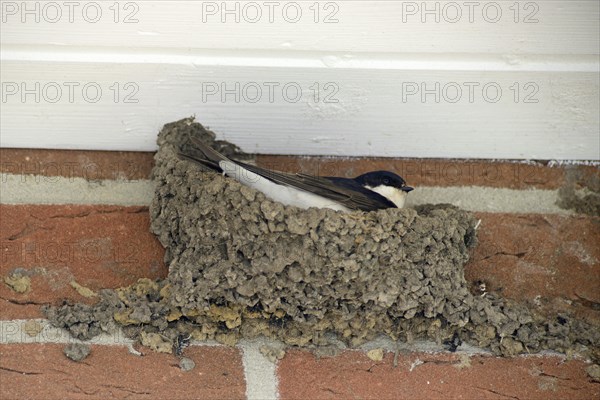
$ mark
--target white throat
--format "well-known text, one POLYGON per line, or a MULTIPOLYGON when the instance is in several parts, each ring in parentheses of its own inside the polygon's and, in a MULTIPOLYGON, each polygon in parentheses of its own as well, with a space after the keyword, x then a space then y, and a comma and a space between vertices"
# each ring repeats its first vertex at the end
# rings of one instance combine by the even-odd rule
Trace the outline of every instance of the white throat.
POLYGON ((406 200, 407 193, 395 187, 389 186, 382 185, 375 187, 366 186, 364 187, 379 194, 383 196, 395 204, 399 208, 403 208, 406 200))

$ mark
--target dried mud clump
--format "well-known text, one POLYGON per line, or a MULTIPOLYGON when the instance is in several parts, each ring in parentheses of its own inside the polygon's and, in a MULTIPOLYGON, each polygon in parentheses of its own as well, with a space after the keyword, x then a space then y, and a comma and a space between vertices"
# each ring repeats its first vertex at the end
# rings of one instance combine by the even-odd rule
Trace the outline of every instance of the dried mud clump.
MULTIPOLYGON (((462 272, 471 248, 476 245, 476 221, 470 213, 448 205, 429 205, 411 209, 390 209, 367 213, 344 213, 321 209, 302 210, 271 201, 262 194, 218 174, 207 172, 177 157, 176 150, 185 145, 189 133, 214 143, 214 135, 191 118, 165 125, 159 135, 153 175, 157 186, 151 209, 152 229, 166 249, 165 261, 169 267, 168 279, 160 281, 141 280, 127 288, 102 291, 96 305, 65 305, 46 309, 49 319, 80 338, 88 338, 117 324, 125 326, 125 332, 143 342, 155 337, 151 347, 180 353, 190 339, 213 339, 233 346, 239 339, 265 335, 295 346, 321 346, 340 340, 353 347, 382 334, 397 340, 429 339, 455 347, 462 342, 489 348, 497 354, 510 355, 547 349, 563 351, 598 349, 600 331, 565 314, 549 320, 491 293, 483 297, 472 295, 462 272)), ((237 148, 220 143, 218 149, 229 148, 231 157, 244 156, 237 148)))
POLYGON ((566 184, 559 189, 559 198, 557 203, 561 208, 573 210, 578 213, 586 214, 594 216, 600 216, 600 175, 597 170, 593 173, 572 166, 566 169, 566 184))

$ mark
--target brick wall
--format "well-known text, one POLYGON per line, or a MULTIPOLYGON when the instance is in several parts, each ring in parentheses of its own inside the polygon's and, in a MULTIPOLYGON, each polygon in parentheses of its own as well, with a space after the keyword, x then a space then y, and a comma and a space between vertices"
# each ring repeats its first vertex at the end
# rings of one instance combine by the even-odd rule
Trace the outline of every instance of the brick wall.
MULTIPOLYGON (((105 337, 93 342, 90 355, 78 364, 64 356, 63 347, 74 340, 45 323, 39 306, 68 299, 92 303, 98 290, 129 285, 141 277, 162 278, 168 274, 163 261, 164 250, 149 231, 149 217, 151 153, 64 151, 1 149, 2 195, 0 202, 1 277, 0 294, 0 398, 243 398, 319 399, 480 398, 594 398, 600 395, 597 366, 573 355, 547 354, 498 359, 479 349, 465 348, 453 354, 428 342, 398 348, 386 341, 372 342, 357 350, 323 349, 315 353, 294 348, 281 353, 279 344, 267 341, 244 342, 232 348, 212 343, 195 343, 184 354, 196 363, 193 369, 184 372, 176 355, 155 353, 130 342, 124 337, 105 337)), ((364 171, 384 168, 398 171, 408 182, 436 200, 460 203, 480 217, 479 242, 465 270, 468 281, 486 283, 486 290, 525 302, 550 314, 565 310, 600 325, 600 217, 566 210, 555 205, 563 187, 593 187, 600 177, 598 167, 453 160, 347 159, 259 156, 256 163, 274 169, 336 175, 356 175, 364 171)), ((415 201, 428 201, 417 196, 415 201)))

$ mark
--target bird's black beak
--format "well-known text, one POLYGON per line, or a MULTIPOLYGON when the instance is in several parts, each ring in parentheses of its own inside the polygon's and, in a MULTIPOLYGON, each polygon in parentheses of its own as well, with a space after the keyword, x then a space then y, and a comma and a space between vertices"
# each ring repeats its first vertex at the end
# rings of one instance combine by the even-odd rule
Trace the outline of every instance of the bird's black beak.
POLYGON ((415 189, 413 187, 405 186, 401 188, 401 190, 407 193, 415 189))

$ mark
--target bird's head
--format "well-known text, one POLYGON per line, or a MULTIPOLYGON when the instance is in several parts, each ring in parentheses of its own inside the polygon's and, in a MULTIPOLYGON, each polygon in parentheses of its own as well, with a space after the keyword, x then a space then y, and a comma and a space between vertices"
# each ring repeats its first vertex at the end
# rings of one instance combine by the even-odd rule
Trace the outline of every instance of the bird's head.
POLYGON ((399 208, 403 207, 405 202, 407 193, 413 190, 413 188, 407 185, 403 178, 396 174, 388 171, 375 171, 366 173, 355 178, 355 181, 367 189, 371 190, 385 197, 392 202, 399 208))

